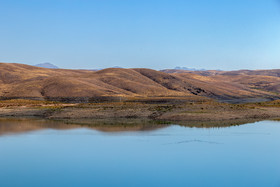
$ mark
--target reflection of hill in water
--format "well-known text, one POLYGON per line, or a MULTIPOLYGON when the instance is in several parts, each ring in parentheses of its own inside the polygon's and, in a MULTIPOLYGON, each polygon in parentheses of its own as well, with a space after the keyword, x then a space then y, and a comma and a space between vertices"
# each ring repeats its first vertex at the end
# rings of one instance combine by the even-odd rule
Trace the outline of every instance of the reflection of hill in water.
POLYGON ((186 122, 181 122, 175 123, 181 126, 193 128, 222 128, 236 126, 243 125, 249 123, 253 123, 262 120, 246 119, 239 119, 235 120, 231 120, 215 121, 202 122, 196 121, 189 122, 185 121, 186 122))
POLYGON ((6 119, 0 119, 0 136, 6 134, 22 133, 39 130, 48 129, 53 129, 62 130, 67 129, 78 128, 79 126, 72 125, 68 125, 64 123, 52 121, 43 120, 31 119, 24 119, 26 118, 18 119, 10 119, 4 118, 6 119))
POLYGON ((177 124, 181 126, 193 128, 218 128, 234 126, 240 125, 248 123, 255 122, 251 120, 238 120, 230 121, 208 122, 190 122, 168 123, 164 122, 147 120, 133 119, 125 119, 103 120, 99 119, 95 120, 70 120, 58 121, 38 119, 28 119, 24 118, 20 119, 9 119, 0 119, 0 135, 10 134, 25 133, 33 131, 49 129, 62 130, 85 128, 96 130, 104 132, 115 132, 138 131, 151 131, 167 127, 173 124, 177 124))
POLYGON ((11 134, 23 133, 40 130, 48 129, 63 130, 83 128, 87 128, 100 131, 107 132, 111 132, 134 131, 150 131, 155 130, 161 128, 167 127, 169 125, 149 121, 137 120, 86 120, 56 121, 52 120, 34 119, 23 118, 19 119, 15 118, 2 118, 0 121, 0 135, 11 134))

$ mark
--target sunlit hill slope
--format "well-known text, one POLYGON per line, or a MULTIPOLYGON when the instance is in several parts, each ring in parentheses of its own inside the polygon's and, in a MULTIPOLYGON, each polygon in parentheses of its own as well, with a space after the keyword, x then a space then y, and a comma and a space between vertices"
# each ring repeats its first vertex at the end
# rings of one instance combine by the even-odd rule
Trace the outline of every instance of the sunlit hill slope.
POLYGON ((17 98, 26 98, 46 100, 60 100, 82 102, 86 102, 106 98, 107 100, 114 99, 166 97, 173 97, 208 98, 222 100, 230 100, 246 98, 253 98, 276 99, 280 90, 280 70, 248 71, 244 71, 226 72, 222 71, 216 72, 210 72, 172 71, 170 70, 158 71, 150 69, 133 69, 111 68, 98 71, 80 70, 52 69, 43 68, 21 64, 4 63, 0 63, 0 96, 2 99, 17 98))

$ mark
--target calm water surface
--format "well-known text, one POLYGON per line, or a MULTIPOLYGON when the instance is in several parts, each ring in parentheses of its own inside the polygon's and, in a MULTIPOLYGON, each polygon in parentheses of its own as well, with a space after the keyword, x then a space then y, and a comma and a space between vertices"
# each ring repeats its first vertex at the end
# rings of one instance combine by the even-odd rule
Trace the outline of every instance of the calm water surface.
POLYGON ((30 121, 26 120, 20 121, 12 121, 0 120, 0 186, 7 187, 13 186, 41 187, 48 186, 52 187, 57 186, 61 187, 78 186, 127 186, 132 187, 143 186, 175 186, 238 187, 242 186, 251 187, 280 187, 280 122, 266 121, 221 128, 193 128, 174 125, 149 128, 136 127, 130 128, 91 128, 75 125, 68 125, 60 123, 30 121))

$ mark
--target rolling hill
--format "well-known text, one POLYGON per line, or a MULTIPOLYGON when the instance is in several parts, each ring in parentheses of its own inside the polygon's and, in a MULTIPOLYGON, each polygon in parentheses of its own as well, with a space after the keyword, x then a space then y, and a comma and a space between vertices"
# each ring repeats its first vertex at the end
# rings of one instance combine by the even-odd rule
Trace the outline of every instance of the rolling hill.
POLYGON ((121 98, 135 98, 174 97, 179 99, 183 97, 225 100, 232 100, 248 98, 257 98, 273 100, 279 98, 278 94, 280 90, 280 70, 246 71, 242 70, 229 72, 221 71, 202 71, 168 70, 158 71, 150 69, 138 68, 134 69, 114 68, 110 68, 97 71, 81 70, 51 69, 12 63, 0 63, 0 96, 2 99, 17 98, 25 98, 45 100, 58 100, 78 102, 87 102, 104 98, 113 100, 117 100, 121 98))

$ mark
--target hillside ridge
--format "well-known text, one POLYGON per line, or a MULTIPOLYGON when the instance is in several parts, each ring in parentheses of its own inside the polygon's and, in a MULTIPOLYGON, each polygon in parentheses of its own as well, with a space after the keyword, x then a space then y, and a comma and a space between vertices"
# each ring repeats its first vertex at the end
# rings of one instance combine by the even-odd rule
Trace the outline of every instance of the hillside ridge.
POLYGON ((159 71, 150 69, 142 68, 124 69, 126 68, 109 68, 96 71, 84 70, 50 69, 15 63, 0 63, 0 96, 2 99, 19 98, 34 98, 42 100, 59 100, 66 98, 75 102, 88 102, 103 98, 110 98, 113 100, 132 98, 175 97, 179 99, 182 97, 189 97, 193 99, 215 99, 221 101, 227 101, 248 98, 259 98, 265 100, 273 100, 279 98, 280 86, 280 70, 251 70, 229 71, 201 71, 178 70, 174 71, 166 70, 159 71))

